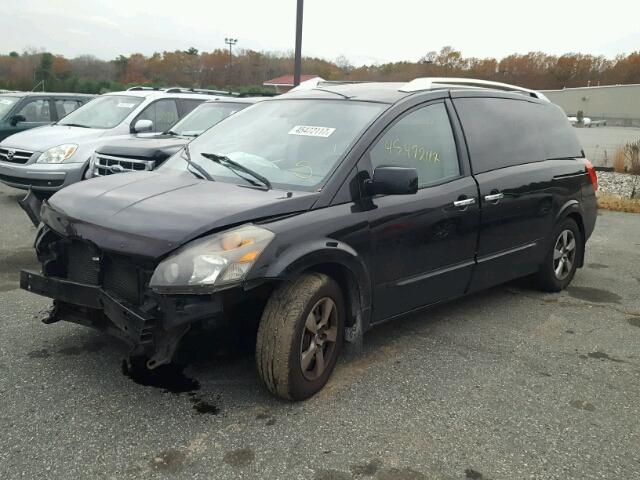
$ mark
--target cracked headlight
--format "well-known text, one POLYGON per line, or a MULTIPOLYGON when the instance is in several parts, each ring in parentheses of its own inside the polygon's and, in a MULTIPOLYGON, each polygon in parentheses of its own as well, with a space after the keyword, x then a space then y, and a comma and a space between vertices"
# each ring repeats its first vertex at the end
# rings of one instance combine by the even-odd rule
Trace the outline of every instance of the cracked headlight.
POLYGON ((78 146, 75 144, 63 144, 49 149, 42 154, 37 160, 37 163, 49 163, 53 164, 62 163, 70 158, 76 151, 78 146))
POLYGON ((247 225, 215 234, 189 243, 161 262, 155 270, 150 282, 150 287, 160 293, 202 293, 239 283, 243 280, 261 253, 271 241, 275 235, 270 231, 254 225, 247 225))

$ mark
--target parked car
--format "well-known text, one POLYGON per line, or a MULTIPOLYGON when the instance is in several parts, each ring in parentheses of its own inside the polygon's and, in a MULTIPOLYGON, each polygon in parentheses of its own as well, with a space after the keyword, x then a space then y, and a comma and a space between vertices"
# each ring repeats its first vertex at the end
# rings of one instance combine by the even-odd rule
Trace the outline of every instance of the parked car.
MULTIPOLYGON (((61 119, 96 96, 92 95, 77 94, 29 92, 5 92, 0 95, 0 141, 11 135, 28 129, 53 123, 61 119)), ((0 160, 6 160, 9 153, 7 148, 0 148, 0 160)))
POLYGON ((217 97, 202 104, 197 107, 185 117, 166 131, 152 136, 138 136, 108 143, 97 148, 90 162, 90 176, 96 177, 117 173, 145 170, 152 170, 163 163, 169 157, 184 147, 185 144, 225 118, 259 101, 261 97, 233 98, 227 97, 217 97))
POLYGON ((187 90, 178 88, 156 89, 141 87, 133 87, 126 91, 105 94, 76 110, 53 125, 13 135, 0 143, 0 152, 13 152, 11 157, 5 156, 0 159, 0 181, 15 188, 30 189, 40 198, 45 197, 60 189, 81 180, 86 172, 90 158, 96 147, 112 139, 125 138, 135 135, 150 135, 165 131, 201 103, 224 92, 199 90, 187 90))
POLYGON ((145 358, 149 369, 170 362, 182 336, 214 321, 248 322, 258 317, 256 359, 259 376, 272 393, 286 399, 303 400, 321 389, 330 376, 344 342, 358 341, 363 332, 382 322, 529 274, 541 289, 554 292, 566 288, 584 262, 585 244, 596 222, 596 176, 563 112, 535 92, 504 84, 452 79, 417 79, 408 83, 328 84, 266 100, 214 126, 153 172, 108 176, 65 189, 43 204, 43 221, 35 243, 43 272, 22 271, 21 288, 56 300, 46 323, 67 320, 114 333, 132 345, 132 358, 145 358))

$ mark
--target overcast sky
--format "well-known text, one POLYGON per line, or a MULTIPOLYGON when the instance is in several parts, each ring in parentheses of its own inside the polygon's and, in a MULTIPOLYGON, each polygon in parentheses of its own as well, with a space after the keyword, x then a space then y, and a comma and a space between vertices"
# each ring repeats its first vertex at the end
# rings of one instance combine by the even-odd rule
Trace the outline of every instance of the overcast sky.
MULTIPOLYGON (((532 2, 459 0, 455 1, 399 0, 305 0, 303 53, 333 60, 343 54, 355 64, 419 59, 428 51, 450 45, 462 51, 465 56, 498 57, 535 50, 555 54, 574 52, 601 54, 610 57, 640 49, 640 1, 538 0, 532 2)), ((92 54, 105 59, 137 52, 148 55, 156 51, 196 48, 207 51, 224 46, 225 35, 239 38, 238 47, 261 50, 292 51, 294 42, 296 0, 119 0, 0 0, 0 54, 32 47, 71 57, 82 54, 92 54)))

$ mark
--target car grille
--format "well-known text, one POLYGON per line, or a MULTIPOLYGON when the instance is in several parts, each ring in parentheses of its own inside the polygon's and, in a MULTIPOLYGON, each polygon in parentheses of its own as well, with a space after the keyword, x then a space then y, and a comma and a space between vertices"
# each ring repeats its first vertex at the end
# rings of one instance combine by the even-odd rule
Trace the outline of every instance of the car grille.
POLYGON ((103 285, 103 289, 118 298, 129 302, 135 305, 139 304, 139 274, 137 269, 132 265, 128 263, 120 262, 111 258, 107 258, 104 263, 104 268, 103 285))
POLYGON ((65 278, 70 281, 82 284, 99 286, 117 299, 126 301, 134 305, 138 305, 140 298, 139 279, 145 272, 127 258, 111 254, 104 254, 92 244, 76 240, 65 242, 65 251, 66 273, 65 278))
POLYGON ((144 160, 121 157, 110 156, 101 154, 96 154, 93 170, 93 176, 103 176, 118 173, 141 171, 148 171, 153 170, 155 163, 153 160, 144 160))
POLYGON ((73 241, 67 247, 66 258, 67 256, 67 279, 81 284, 98 285, 100 272, 100 252, 94 247, 89 244, 78 241, 73 241))
POLYGON ((34 152, 22 150, 7 148, 0 148, 0 161, 2 161, 19 164, 26 164, 32 156, 34 152))

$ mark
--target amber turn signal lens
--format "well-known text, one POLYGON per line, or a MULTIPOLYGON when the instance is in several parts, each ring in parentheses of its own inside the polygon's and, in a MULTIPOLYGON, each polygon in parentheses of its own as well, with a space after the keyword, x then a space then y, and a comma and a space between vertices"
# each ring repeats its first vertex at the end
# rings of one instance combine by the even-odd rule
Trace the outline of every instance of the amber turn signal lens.
POLYGON ((237 262, 240 263, 247 263, 252 262, 258 257, 259 253, 259 251, 253 251, 249 252, 242 256, 237 262))

